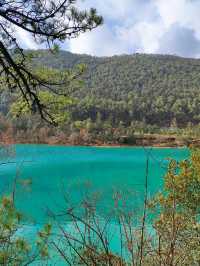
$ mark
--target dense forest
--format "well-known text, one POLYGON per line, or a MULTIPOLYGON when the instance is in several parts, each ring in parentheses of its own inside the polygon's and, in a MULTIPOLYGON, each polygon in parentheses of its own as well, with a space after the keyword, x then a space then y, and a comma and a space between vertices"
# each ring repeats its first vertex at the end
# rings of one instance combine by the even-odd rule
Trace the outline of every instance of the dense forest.
POLYGON ((6 122, 11 124, 15 131, 19 136, 22 132, 25 139, 30 137, 29 129, 39 131, 49 135, 55 135, 63 133, 79 142, 78 138, 84 136, 85 142, 87 142, 94 138, 108 141, 117 140, 124 135, 132 135, 135 133, 154 133, 177 131, 182 129, 193 130, 196 128, 199 133, 198 126, 200 122, 200 96, 199 92, 200 84, 200 60, 196 59, 188 59, 175 56, 163 55, 149 55, 143 54, 125 55, 109 57, 94 57, 87 55, 78 55, 63 51, 52 53, 46 50, 41 50, 37 51, 31 51, 34 56, 31 63, 34 68, 47 67, 51 69, 62 70, 74 68, 77 65, 84 64, 86 68, 82 77, 84 82, 81 88, 71 93, 75 101, 67 107, 66 111, 69 115, 68 121, 58 129, 53 129, 43 124, 37 116, 31 118, 31 124, 29 117, 23 116, 13 119, 9 112, 9 108, 12 98, 6 91, 2 92, 0 110, 6 122))
POLYGON ((111 118, 113 125, 118 125, 121 120, 125 125, 129 125, 133 121, 144 121, 148 124, 169 127, 175 118, 179 126, 185 126, 189 121, 197 125, 200 121, 199 89, 200 79, 200 60, 179 58, 175 56, 151 55, 144 55, 140 54, 116 56, 108 58, 100 58, 83 55, 77 55, 62 51, 54 57, 47 52, 41 51, 39 57, 38 63, 55 68, 70 68, 77 64, 84 63, 88 67, 84 78, 86 82, 86 88, 81 91, 77 96, 81 99, 78 113, 74 113, 75 118, 84 119, 91 118, 94 122, 97 118, 97 114, 99 113, 103 121, 111 118))

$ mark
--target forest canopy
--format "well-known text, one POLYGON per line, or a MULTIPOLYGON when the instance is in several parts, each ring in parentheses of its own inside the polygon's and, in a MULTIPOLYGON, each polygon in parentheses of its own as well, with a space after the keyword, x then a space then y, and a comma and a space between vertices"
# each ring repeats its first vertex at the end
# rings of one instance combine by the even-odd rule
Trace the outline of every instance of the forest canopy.
MULTIPOLYGON (((19 112, 19 105, 13 107, 13 103, 16 99, 15 94, 11 94, 5 89, 1 93, 0 111, 3 117, 2 128, 12 128, 13 135, 20 136, 20 141, 46 142, 48 136, 55 136, 61 143, 86 144, 96 139, 107 142, 112 141, 119 143, 119 139, 124 136, 132 136, 136 133, 141 134, 145 133, 176 132, 180 129, 188 132, 193 131, 199 136, 200 110, 200 96, 199 92, 200 76, 200 60, 166 55, 151 55, 139 54, 108 57, 96 57, 74 54, 62 50, 53 54, 46 50, 24 51, 32 56, 30 63, 32 69, 50 81, 53 77, 66 76, 68 86, 54 87, 55 95, 61 93, 68 97, 63 99, 61 95, 58 108, 54 104, 51 112, 56 122, 62 122, 57 129, 53 129, 42 121, 37 115, 26 113, 19 116, 15 114, 17 109, 19 112)), ((48 107, 54 97, 50 96, 41 99, 48 107)))
POLYGON ((80 90, 76 95, 79 100, 78 111, 73 112, 74 119, 79 120, 90 118, 95 121, 99 113, 103 121, 111 119, 113 124, 118 125, 121 120, 125 125, 130 125, 132 121, 145 121, 146 124, 156 125, 160 127, 168 127, 175 122, 182 128, 189 123, 199 124, 200 120, 200 96, 199 92, 200 86, 200 60, 196 59, 187 59, 174 56, 164 55, 149 55, 141 54, 117 56, 101 58, 84 55, 70 54, 72 53, 61 51, 56 56, 41 50, 35 64, 48 66, 57 69, 62 69, 71 68, 78 64, 85 64, 87 68, 84 79, 85 83, 85 89, 80 90))

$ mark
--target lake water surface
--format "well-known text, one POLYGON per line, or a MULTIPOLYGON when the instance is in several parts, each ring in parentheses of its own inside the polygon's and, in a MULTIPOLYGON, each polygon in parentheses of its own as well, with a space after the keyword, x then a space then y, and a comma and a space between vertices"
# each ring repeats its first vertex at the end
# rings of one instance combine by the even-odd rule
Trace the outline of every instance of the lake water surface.
MULTIPOLYGON (((169 158, 180 160, 187 158, 189 154, 188 149, 168 148, 163 149, 136 147, 138 148, 127 147, 111 148, 77 147, 51 146, 42 145, 17 145, 12 147, 10 156, 0 152, 0 195, 10 194, 14 189, 15 203, 17 207, 24 215, 24 226, 18 233, 28 238, 33 244, 36 234, 43 224, 50 220, 49 211, 58 214, 67 208, 78 205, 84 197, 93 192, 98 192, 101 198, 98 208, 98 213, 102 219, 106 215, 113 203, 113 193, 117 191, 124 195, 130 200, 130 207, 140 211, 140 213, 143 209, 143 200, 147 158, 149 158, 148 191, 148 196, 151 196, 163 188, 163 178, 166 171, 169 158)), ((120 244, 119 233, 119 229, 113 221, 110 231, 113 231, 113 237, 110 244, 112 251, 118 253, 120 244)), ((66 265, 51 249, 51 259, 48 265, 66 265)), ((69 230, 73 230, 70 221, 62 221, 69 230)), ((37 262, 30 265, 41 265, 37 262)))
POLYGON ((1 194, 13 191, 13 182, 16 176, 17 180, 15 198, 17 207, 22 211, 31 222, 42 223, 48 219, 46 210, 58 211, 65 207, 65 197, 69 197, 71 201, 75 203, 80 201, 82 196, 89 191, 98 191, 102 196, 102 200, 101 204, 103 211, 109 206, 114 191, 120 191, 128 194, 131 190, 139 195, 135 198, 135 206, 142 204, 142 199, 145 177, 147 155, 149 158, 149 170, 148 185, 149 195, 153 195, 162 188, 164 172, 166 172, 167 158, 173 158, 179 160, 186 158, 190 152, 186 149, 178 148, 169 148, 161 149, 155 148, 129 147, 109 148, 52 146, 42 145, 17 145, 13 147, 14 153, 9 160, 5 158, 0 158, 0 162, 12 161, 12 163, 5 164, 0 167, 0 177, 1 181, 0 190, 1 194))

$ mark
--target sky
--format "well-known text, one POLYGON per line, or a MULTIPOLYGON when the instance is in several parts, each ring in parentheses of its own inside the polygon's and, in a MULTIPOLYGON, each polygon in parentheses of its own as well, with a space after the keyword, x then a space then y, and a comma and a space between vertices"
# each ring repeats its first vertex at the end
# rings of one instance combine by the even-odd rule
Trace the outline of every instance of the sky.
MULTIPOLYGON (((75 39, 69 41, 65 41, 61 46, 62 49, 75 53, 81 53, 99 56, 110 56, 122 54, 144 53, 163 54, 170 54, 188 57, 200 58, 200 0, 78 0, 78 6, 82 9, 87 9, 91 7, 95 7, 100 15, 104 16, 104 24, 91 32, 85 33, 75 39)), ((28 34, 19 29, 16 34, 20 40, 21 45, 25 48, 37 49, 39 47, 28 34)))

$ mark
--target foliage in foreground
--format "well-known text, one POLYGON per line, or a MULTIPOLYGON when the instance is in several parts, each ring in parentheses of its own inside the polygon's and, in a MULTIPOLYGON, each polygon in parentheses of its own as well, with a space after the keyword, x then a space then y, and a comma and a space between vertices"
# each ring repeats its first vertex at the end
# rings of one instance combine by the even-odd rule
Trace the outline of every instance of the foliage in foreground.
POLYGON ((33 242, 29 244, 29 242, 23 234, 27 235, 26 231, 26 227, 23 227, 22 216, 16 209, 14 206, 12 198, 8 197, 2 197, 0 204, 0 265, 7 266, 23 266, 28 265, 36 261, 46 261, 48 257, 47 241, 51 231, 51 225, 45 225, 43 230, 40 231, 36 237, 36 242, 33 247, 33 242))
POLYGON ((146 181, 146 191, 144 199, 144 209, 138 213, 133 206, 135 198, 131 195, 127 196, 116 192, 113 196, 113 207, 111 207, 101 215, 99 207, 101 199, 97 193, 90 193, 85 195, 80 203, 73 207, 67 200, 65 210, 60 214, 49 213, 53 219, 56 230, 56 236, 51 234, 51 225, 46 225, 43 231, 38 234, 38 240, 34 252, 30 244, 23 238, 16 234, 21 225, 21 217, 15 209, 12 200, 6 197, 2 199, 0 211, 0 228, 1 232, 0 253, 0 265, 28 265, 34 260, 40 259, 40 264, 43 265, 51 265, 51 252, 56 253, 63 265, 112 266, 145 266, 149 265, 156 266, 179 266, 200 265, 200 225, 199 221, 200 209, 200 150, 193 150, 189 159, 179 162, 171 160, 164 180, 164 187, 162 192, 158 194, 152 199, 148 198, 148 164, 147 162, 146 181), (113 238, 117 239, 118 247, 116 252, 113 251, 113 238), (70 222, 70 226, 66 225, 70 222))
POLYGON ((140 220, 129 200, 134 201, 133 196, 128 199, 119 193, 116 193, 113 198, 114 207, 105 218, 99 217, 99 199, 96 194, 92 197, 86 196, 77 208, 70 208, 64 215, 73 225, 70 230, 60 225, 55 216, 54 217, 59 226, 62 247, 59 247, 56 242, 52 242, 54 246, 67 265, 79 265, 102 266, 113 265, 126 266, 130 265, 135 266, 145 266, 149 265, 156 266, 177 266, 200 265, 200 225, 199 221, 200 207, 200 150, 192 150, 190 158, 179 163, 173 160, 170 161, 165 178, 163 191, 157 195, 152 199, 148 199, 148 163, 146 181, 147 188, 144 201, 144 211, 140 220), (113 254, 112 243, 112 237, 118 235, 118 252, 113 254))

